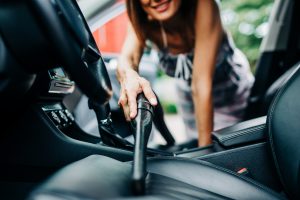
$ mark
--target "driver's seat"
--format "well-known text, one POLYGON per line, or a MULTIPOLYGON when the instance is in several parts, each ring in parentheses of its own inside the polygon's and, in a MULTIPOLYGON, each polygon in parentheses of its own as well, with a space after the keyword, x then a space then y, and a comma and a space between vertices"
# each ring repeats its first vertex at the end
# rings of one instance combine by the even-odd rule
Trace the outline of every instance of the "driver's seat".
POLYGON ((296 199, 300 199, 300 125, 299 121, 300 117, 300 95, 299 91, 300 85, 300 66, 299 66, 278 93, 274 99, 269 110, 267 123, 270 146, 276 168, 284 188, 285 194, 279 194, 252 180, 225 169, 219 167, 203 161, 172 157, 152 158, 148 160, 148 175, 146 181, 146 196, 134 196, 131 189, 131 163, 124 163, 107 157, 95 155, 76 162, 67 166, 58 172, 30 195, 29 200, 49 199, 53 200, 102 199, 213 199, 284 199, 289 198, 296 199))

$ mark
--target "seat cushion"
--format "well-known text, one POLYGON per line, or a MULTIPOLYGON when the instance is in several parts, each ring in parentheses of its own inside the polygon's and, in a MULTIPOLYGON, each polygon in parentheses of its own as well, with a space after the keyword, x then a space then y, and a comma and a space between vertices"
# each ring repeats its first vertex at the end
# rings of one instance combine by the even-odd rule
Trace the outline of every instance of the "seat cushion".
MULTIPOLYGON (((179 184, 185 183, 197 188, 215 195, 214 199, 217 197, 221 197, 225 199, 280 199, 284 198, 275 192, 268 188, 250 179, 238 174, 204 161, 187 159, 183 158, 154 158, 156 159, 151 159, 148 165, 148 170, 150 173, 164 175, 162 176, 173 178, 171 179, 175 180, 181 183, 179 184)), ((163 183, 161 187, 166 187, 163 183)))
POLYGON ((122 162, 103 156, 93 155, 69 165, 62 169, 31 194, 30 200, 46 199, 57 200, 64 199, 68 200, 85 199, 152 199, 233 199, 283 199, 280 195, 263 186, 258 184, 251 180, 240 176, 232 172, 224 170, 206 162, 188 159, 174 158, 153 158, 148 161, 148 174, 146 180, 146 196, 134 197, 131 188, 131 164, 122 162))

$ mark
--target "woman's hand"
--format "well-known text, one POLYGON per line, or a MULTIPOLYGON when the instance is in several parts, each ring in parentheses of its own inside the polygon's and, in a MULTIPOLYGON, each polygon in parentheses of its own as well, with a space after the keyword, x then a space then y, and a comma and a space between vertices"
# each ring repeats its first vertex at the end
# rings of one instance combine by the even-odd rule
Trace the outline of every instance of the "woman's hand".
POLYGON ((143 92, 145 96, 149 101, 152 106, 156 106, 157 104, 157 100, 155 95, 151 88, 149 81, 142 77, 134 70, 132 69, 127 69, 121 81, 120 80, 121 87, 120 96, 118 104, 122 107, 126 120, 129 121, 134 118, 136 117, 137 111, 137 104, 136 99, 138 94, 142 92, 143 92))

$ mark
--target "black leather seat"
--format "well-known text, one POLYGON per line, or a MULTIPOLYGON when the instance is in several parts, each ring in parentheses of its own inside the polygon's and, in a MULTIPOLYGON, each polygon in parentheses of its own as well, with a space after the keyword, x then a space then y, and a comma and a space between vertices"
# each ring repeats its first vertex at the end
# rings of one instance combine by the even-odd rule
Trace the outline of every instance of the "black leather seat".
MULTIPOLYGON (((146 181, 146 195, 138 197, 133 196, 130 185, 131 175, 131 164, 120 162, 110 158, 94 155, 67 166, 61 170, 35 191, 29 196, 29 200, 44 199, 58 200, 65 199, 141 199, 285 199, 286 197, 277 193, 254 181, 222 168, 218 167, 206 162, 188 159, 178 158, 153 158, 148 160, 148 175, 146 181)), ((286 195, 292 199, 300 199, 300 150, 299 146, 300 142, 300 103, 299 99, 300 95, 299 91, 300 85, 300 66, 299 66, 279 92, 272 103, 268 115, 267 122, 269 137, 269 141, 275 164, 285 190, 286 195)))
MULTIPOLYGON (((206 162, 187 159, 173 158, 158 158, 149 160, 148 169, 148 175, 146 183, 146 196, 140 199, 282 199, 279 195, 265 187, 248 179, 229 171, 224 170, 206 162)), ((131 165, 128 163, 123 163, 107 157, 93 155, 70 165, 60 171, 34 193, 32 199, 42 199, 46 197, 57 199, 88 199, 119 198, 123 197, 130 198, 134 198, 131 189, 131 165)))

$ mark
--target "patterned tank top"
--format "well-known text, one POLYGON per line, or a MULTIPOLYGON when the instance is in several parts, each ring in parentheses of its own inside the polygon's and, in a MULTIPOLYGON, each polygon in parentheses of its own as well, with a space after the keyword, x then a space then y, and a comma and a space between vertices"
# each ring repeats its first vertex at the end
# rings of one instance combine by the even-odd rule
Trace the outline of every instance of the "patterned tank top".
MULTIPOLYGON (((249 64, 245 56, 240 50, 236 48, 230 35, 226 34, 222 41, 218 52, 213 80, 213 95, 214 117, 214 130, 231 125, 240 121, 243 117, 250 91, 254 81, 254 78, 250 70, 249 64)), ((178 93, 178 98, 179 111, 183 118, 184 123, 186 127, 186 133, 188 138, 195 138, 198 136, 196 126, 194 112, 194 108, 191 89, 191 84, 193 69, 193 65, 194 51, 191 52, 177 55, 171 54, 165 50, 158 50, 159 64, 160 68, 169 76, 176 78, 176 86, 178 93)))

